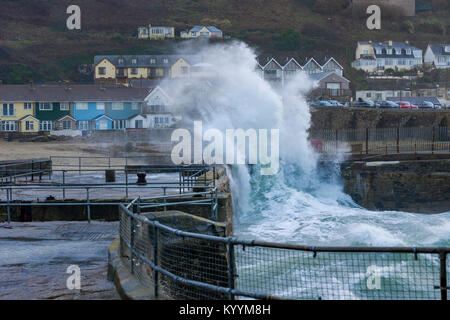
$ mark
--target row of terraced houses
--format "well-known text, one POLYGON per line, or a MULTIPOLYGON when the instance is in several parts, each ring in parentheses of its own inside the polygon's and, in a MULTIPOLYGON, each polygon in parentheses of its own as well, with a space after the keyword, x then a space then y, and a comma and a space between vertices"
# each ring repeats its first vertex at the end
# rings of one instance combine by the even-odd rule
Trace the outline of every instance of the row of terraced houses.
POLYGON ((81 135, 83 131, 100 130, 132 130, 168 127, 178 120, 170 111, 171 100, 161 87, 145 88, 139 88, 119 86, 85 85, 0 85, 0 130, 4 132, 36 133, 40 132, 65 133, 65 135, 81 135))

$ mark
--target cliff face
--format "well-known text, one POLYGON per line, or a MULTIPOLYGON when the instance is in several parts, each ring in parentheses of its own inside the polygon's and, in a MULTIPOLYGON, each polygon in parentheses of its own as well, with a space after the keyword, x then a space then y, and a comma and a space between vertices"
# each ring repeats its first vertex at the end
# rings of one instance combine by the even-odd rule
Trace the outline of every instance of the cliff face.
POLYGON ((437 111, 433 110, 420 111, 414 110, 389 110, 362 108, 329 108, 321 107, 312 110, 311 130, 332 129, 352 129, 375 128, 413 127, 427 127, 450 126, 450 110, 437 111))

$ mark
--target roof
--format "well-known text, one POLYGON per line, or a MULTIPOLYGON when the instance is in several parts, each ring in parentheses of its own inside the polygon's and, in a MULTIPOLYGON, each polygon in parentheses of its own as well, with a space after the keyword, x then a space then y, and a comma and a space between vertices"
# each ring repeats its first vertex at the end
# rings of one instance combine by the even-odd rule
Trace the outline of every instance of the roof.
POLYGON ((79 85, 0 85, 0 101, 6 101, 37 102, 41 101, 52 102, 93 102, 97 101, 104 102, 142 102, 153 89, 147 88, 130 88, 122 86, 79 85))
POLYGON ((447 53, 445 50, 445 46, 446 47, 450 48, 450 44, 436 44, 434 45, 429 45, 434 55, 441 55, 450 56, 450 51, 449 49, 447 53))
POLYGON ((375 49, 392 49, 405 50, 410 49, 412 53, 408 54, 407 53, 397 54, 383 54, 385 53, 377 54, 375 50, 375 56, 378 58, 415 58, 413 51, 422 51, 422 50, 408 43, 404 42, 392 42, 392 46, 389 45, 389 42, 367 42, 362 41, 364 42, 358 42, 358 45, 369 45, 373 47, 375 49))
POLYGON ((100 115, 92 119, 96 121, 101 119, 103 118, 107 118, 112 121, 114 120, 110 117, 104 114, 102 115, 100 115))
POLYGON ((191 30, 190 28, 190 32, 197 32, 204 28, 205 27, 211 32, 216 32, 221 33, 222 31, 214 26, 194 26, 191 30))
POLYGON ((329 76, 333 74, 340 78, 341 78, 345 81, 350 82, 349 80, 333 71, 329 72, 325 72, 317 73, 309 75, 309 76, 312 80, 319 81, 320 81, 329 76))
POLYGON ((18 120, 21 121, 22 121, 30 117, 38 121, 40 120, 38 119, 32 115, 27 115, 18 120))
POLYGON ((171 55, 99 55, 94 57, 94 67, 103 60, 106 59, 111 62, 114 66, 119 67, 133 68, 140 67, 171 67, 174 63, 180 59, 183 59, 189 63, 191 63, 197 59, 193 56, 171 55), (131 63, 133 59, 137 59, 136 64, 131 63), (123 63, 119 63, 119 58, 123 58, 123 63), (155 63, 151 63, 151 59, 155 59, 155 63), (168 59, 168 63, 164 63, 164 59, 168 59))

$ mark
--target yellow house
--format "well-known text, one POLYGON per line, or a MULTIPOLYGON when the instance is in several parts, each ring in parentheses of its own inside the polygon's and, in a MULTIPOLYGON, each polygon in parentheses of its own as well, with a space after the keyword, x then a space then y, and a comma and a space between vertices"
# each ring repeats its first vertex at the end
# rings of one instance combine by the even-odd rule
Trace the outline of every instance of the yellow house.
POLYGON ((170 55, 110 55, 106 56, 94 56, 95 82, 107 82, 118 83, 126 85, 132 80, 141 79, 149 79, 172 78, 189 77, 191 69, 188 56, 170 55))
POLYGON ((115 79, 116 77, 116 68, 114 64, 109 60, 105 58, 95 65, 95 79, 115 79))
MULTIPOLYGON (((18 131, 23 132, 20 124, 23 119, 29 116, 34 116, 34 112, 35 108, 34 103, 30 102, 20 102, 4 101, 0 101, 1 110, 0 113, 1 126, 0 131, 18 131)), ((38 129, 39 122, 36 118, 38 125, 33 128, 38 129)), ((24 120, 27 121, 33 121, 31 120, 24 120)))
POLYGON ((174 27, 160 26, 153 26, 149 25, 149 38, 152 40, 161 40, 167 38, 174 38, 175 36, 175 31, 174 27))
POLYGON ((24 117, 18 121, 18 126, 19 132, 28 133, 35 133, 39 132, 39 120, 33 116, 29 115, 24 117))

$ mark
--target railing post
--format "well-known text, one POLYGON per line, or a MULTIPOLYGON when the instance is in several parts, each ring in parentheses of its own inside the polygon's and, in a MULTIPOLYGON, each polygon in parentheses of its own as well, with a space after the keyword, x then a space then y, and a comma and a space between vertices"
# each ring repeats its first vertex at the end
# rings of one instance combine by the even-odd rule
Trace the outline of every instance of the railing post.
POLYGON ((88 222, 91 223, 91 219, 90 204, 90 196, 89 187, 86 188, 87 194, 87 210, 88 222))
POLYGON ((444 248, 439 250, 440 268, 440 282, 441 300, 447 300, 447 292, 448 288, 447 279, 446 262, 447 254, 444 248))
POLYGON ((234 266, 235 262, 234 249, 234 245, 232 241, 232 238, 229 238, 228 243, 228 265, 229 283, 229 287, 230 291, 229 296, 230 300, 234 300, 235 298, 234 294, 232 292, 235 288, 235 270, 234 266))
POLYGON ((79 164, 79 173, 81 176, 81 157, 78 158, 79 162, 78 160, 79 164))
POLYGON ((432 130, 432 149, 431 147, 432 151, 432 154, 434 154, 435 146, 435 128, 433 125, 432 130))
POLYGON ((163 197, 164 201, 164 212, 165 212, 167 211, 166 200, 167 202, 166 197, 166 187, 163 187, 164 199, 163 197))
POLYGON ((366 155, 368 155, 369 151, 368 142, 369 144, 369 128, 366 128, 365 133, 365 137, 366 151, 366 155))
POLYGON ((400 128, 398 125, 396 132, 396 144, 397 154, 401 153, 400 152, 399 141, 400 143, 400 128))
POLYGON ((129 196, 128 189, 128 172, 127 168, 125 168, 125 172, 126 188, 126 198, 127 200, 129 196))
POLYGON ((65 200, 65 170, 63 170, 63 178, 62 176, 63 180, 63 200, 65 200))
POLYGON ((131 247, 130 254, 130 261, 131 265, 130 266, 131 274, 134 274, 134 257, 133 259, 134 253, 133 254, 134 248, 134 226, 134 219, 131 215, 130 218, 130 249, 131 247))
MULTIPOLYGON (((158 266, 158 233, 159 229, 155 226, 157 225, 153 225, 153 235, 154 255, 154 259, 153 263, 157 266, 158 266)), ((158 287, 159 275, 157 270, 154 270, 154 293, 155 299, 158 298, 159 293, 158 290, 159 289, 158 287)))
POLYGON ((7 209, 8 223, 11 223, 11 216, 9 202, 10 204, 10 191, 9 189, 5 189, 7 190, 7 209))

